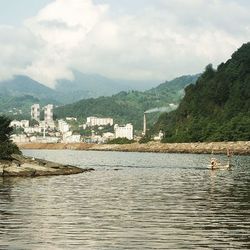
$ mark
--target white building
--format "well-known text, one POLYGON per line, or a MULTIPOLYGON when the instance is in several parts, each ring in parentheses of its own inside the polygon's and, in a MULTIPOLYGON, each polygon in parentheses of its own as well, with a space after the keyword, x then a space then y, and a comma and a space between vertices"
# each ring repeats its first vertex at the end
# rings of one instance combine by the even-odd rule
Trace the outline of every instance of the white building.
POLYGON ((40 127, 34 126, 36 127, 30 127, 24 128, 24 132, 28 134, 41 133, 42 133, 42 128, 40 127))
POLYGON ((25 143, 29 142, 29 138, 25 135, 24 134, 18 135, 15 134, 11 136, 11 140, 15 143, 25 143))
POLYGON ((60 139, 59 137, 51 136, 44 137, 42 136, 33 136, 29 138, 30 142, 46 143, 58 143, 60 139))
POLYGON ((103 138, 106 139, 111 140, 115 138, 115 134, 110 132, 105 132, 107 133, 103 133, 103 138))
POLYGON ((154 139, 155 141, 159 141, 163 139, 164 135, 162 131, 161 130, 157 136, 154 136, 154 139))
POLYGON ((38 104, 33 104, 31 107, 31 119, 33 119, 37 121, 41 120, 40 119, 40 105, 38 104))
POLYGON ((64 136, 63 137, 63 142, 66 143, 77 143, 81 142, 81 136, 78 134, 74 134, 76 135, 64 136))
POLYGON ((41 121, 39 122, 39 126, 41 129, 45 129, 44 128, 48 130, 54 130, 55 128, 55 123, 52 119, 51 121, 41 121))
POLYGON ((105 142, 105 140, 102 136, 98 135, 92 135, 89 141, 88 139, 87 142, 93 143, 97 143, 100 144, 105 142))
POLYGON ((14 127, 21 128, 19 127, 24 128, 28 128, 29 126, 29 121, 27 120, 22 120, 20 121, 15 120, 11 121, 10 126, 12 127, 14 127))
POLYGON ((120 126, 117 124, 114 125, 115 138, 126 138, 130 140, 134 139, 133 138, 133 126, 132 124, 128 124, 124 126, 120 126))
POLYGON ((73 117, 66 117, 66 120, 69 121, 77 121, 77 118, 73 117))
POLYGON ((108 125, 112 126, 113 124, 113 119, 111 118, 105 118, 91 117, 87 117, 87 121, 86 125, 91 127, 96 126, 104 126, 108 125))
POLYGON ((103 142, 107 142, 107 141, 115 139, 115 134, 110 132, 105 132, 107 133, 103 133, 102 138, 103 138, 103 142))
POLYGON ((63 120, 58 120, 58 129, 61 133, 65 133, 69 131, 70 127, 68 123, 63 120))
POLYGON ((48 105, 44 107, 44 119, 46 122, 50 122, 53 121, 53 106, 52 104, 48 104, 48 105))

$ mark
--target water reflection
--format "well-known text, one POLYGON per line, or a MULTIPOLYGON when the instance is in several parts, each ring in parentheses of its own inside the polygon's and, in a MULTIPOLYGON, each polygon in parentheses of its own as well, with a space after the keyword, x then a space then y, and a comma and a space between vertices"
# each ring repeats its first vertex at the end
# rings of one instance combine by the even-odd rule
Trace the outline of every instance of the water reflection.
POLYGON ((46 178, 16 179, 0 179, 0 217, 0 249, 203 249, 248 249, 250 222, 249 190, 250 174, 248 167, 250 161, 249 157, 240 157, 236 159, 239 163, 233 171, 211 171, 206 168, 208 156, 204 155, 148 154, 130 153, 94 152, 60 151, 25 151, 26 154, 61 162, 87 167, 91 166, 96 168, 96 172, 71 176, 62 176, 46 178), (119 167, 120 171, 113 171, 119 167))

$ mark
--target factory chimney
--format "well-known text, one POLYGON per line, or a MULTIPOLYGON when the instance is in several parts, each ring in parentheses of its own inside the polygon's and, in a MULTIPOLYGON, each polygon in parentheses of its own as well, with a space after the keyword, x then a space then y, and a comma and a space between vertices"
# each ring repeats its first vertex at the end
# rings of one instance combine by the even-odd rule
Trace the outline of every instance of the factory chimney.
POLYGON ((143 135, 146 135, 146 128, 147 130, 146 123, 146 113, 144 113, 144 117, 143 128, 143 135))

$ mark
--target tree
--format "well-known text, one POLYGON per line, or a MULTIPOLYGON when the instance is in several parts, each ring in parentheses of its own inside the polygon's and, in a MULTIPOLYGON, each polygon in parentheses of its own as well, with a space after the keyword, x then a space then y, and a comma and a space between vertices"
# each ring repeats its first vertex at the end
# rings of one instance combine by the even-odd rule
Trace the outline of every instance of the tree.
POLYGON ((6 159, 10 159, 12 154, 21 154, 20 150, 19 149, 16 145, 11 142, 10 138, 13 128, 8 125, 10 125, 10 121, 8 118, 1 116, 0 117, 0 160, 6 159))
POLYGON ((211 64, 206 67, 205 71, 200 77, 195 85, 190 85, 185 88, 185 95, 178 108, 174 111, 161 116, 155 126, 155 130, 163 130, 165 135, 163 142, 186 142, 209 141, 238 141, 236 140, 246 141, 250 141, 250 55, 250 42, 240 48, 226 63, 222 64, 215 71, 211 64))

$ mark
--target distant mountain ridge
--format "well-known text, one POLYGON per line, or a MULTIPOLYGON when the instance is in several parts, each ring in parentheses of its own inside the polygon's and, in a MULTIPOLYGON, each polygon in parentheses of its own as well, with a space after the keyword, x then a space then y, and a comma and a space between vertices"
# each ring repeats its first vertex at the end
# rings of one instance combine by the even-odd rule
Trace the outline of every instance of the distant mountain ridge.
POLYGON ((117 80, 111 79, 98 75, 83 74, 77 71, 73 71, 74 73, 74 80, 59 80, 54 89, 48 87, 26 76, 20 75, 15 75, 12 79, 5 81, 0 81, 0 95, 5 96, 14 97, 18 97, 26 95, 29 95, 39 99, 42 101, 46 101, 50 102, 54 104, 58 103, 63 104, 71 103, 81 99, 94 98, 101 96, 109 96, 117 93, 121 91, 126 91, 134 89, 141 89, 143 85, 145 89, 149 86, 153 86, 157 84, 149 81, 133 81, 117 80))
MULTIPOLYGON (((83 99, 97 98, 101 96, 109 96, 114 95, 122 91, 136 91, 133 93, 141 93, 133 88, 134 84, 139 89, 147 89, 147 87, 157 85, 149 81, 130 81, 109 79, 99 75, 89 75, 74 71, 75 78, 73 81, 63 80, 59 80, 54 90, 26 76, 18 75, 9 80, 0 82, 0 114, 12 114, 16 112, 15 110, 22 110, 22 114, 28 116, 30 112, 30 106, 35 102, 44 105, 48 103, 54 104, 56 106, 74 102, 83 99)), ((172 88, 171 87, 171 83, 173 86, 173 90, 175 84, 183 84, 178 78, 174 81, 166 82, 157 87, 150 89, 152 90, 145 91, 145 94, 153 95, 157 95, 161 92, 160 96, 162 96, 165 90, 164 85, 169 84, 169 89, 167 95, 171 95, 172 88)), ((186 83, 184 79, 184 85, 179 86, 181 91, 180 95, 183 95, 183 89, 186 83)), ((192 83, 192 78, 188 82, 192 83)), ((159 100, 155 100, 159 103, 159 100)))
MULTIPOLYGON (((75 103, 59 107, 55 111, 57 118, 63 118, 67 116, 72 116, 72 115, 84 120, 89 116, 109 116, 114 118, 115 122, 124 123, 130 122, 134 124, 136 129, 140 129, 142 122, 143 113, 149 109, 160 108, 163 110, 171 110, 171 104, 178 105, 184 94, 184 89, 187 85, 195 83, 199 75, 192 76, 184 76, 177 78, 172 81, 166 82, 156 87, 146 91, 123 91, 111 96, 86 99, 81 100, 75 103)), ((149 116, 149 121, 153 122, 159 114, 153 114, 149 116)))
POLYGON ((144 90, 148 88, 149 85, 151 87, 156 85, 156 82, 148 81, 136 81, 126 80, 112 79, 96 74, 84 74, 78 71, 73 71, 74 76, 74 80, 70 81, 71 80, 58 80, 55 89, 60 97, 60 101, 64 103, 71 103, 82 99, 95 98, 102 96, 110 96, 117 93, 121 91, 136 90, 144 90))

